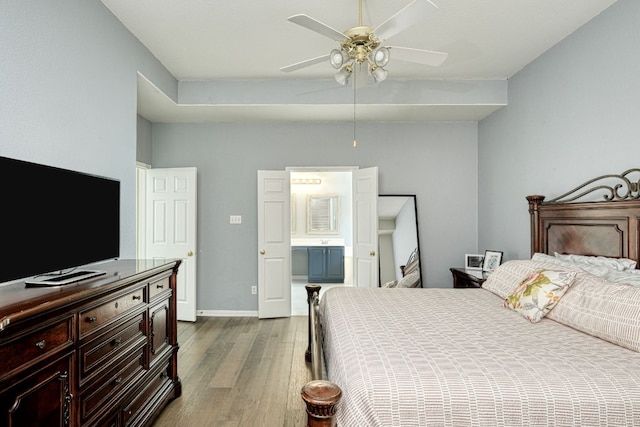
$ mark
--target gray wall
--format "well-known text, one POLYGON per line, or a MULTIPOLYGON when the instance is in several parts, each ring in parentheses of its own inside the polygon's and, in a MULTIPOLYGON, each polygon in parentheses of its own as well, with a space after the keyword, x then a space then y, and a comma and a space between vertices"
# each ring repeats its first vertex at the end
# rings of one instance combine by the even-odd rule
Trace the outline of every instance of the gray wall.
POLYGON ((0 155, 116 178, 121 181, 121 257, 135 257, 135 211, 136 99, 137 71, 141 71, 169 94, 175 96, 177 82, 133 35, 98 0, 0 1, 0 143, 0 155))
POLYGON ((153 123, 153 167, 180 167, 195 166, 198 170, 198 310, 257 310, 257 297, 250 294, 250 287, 257 283, 257 170, 283 170, 289 166, 379 166, 379 190, 381 194, 416 194, 423 268, 426 287, 450 287, 452 279, 448 267, 462 264, 464 253, 476 252, 477 225, 476 221, 477 123, 462 123, 388 124, 364 123, 358 126, 358 148, 352 148, 352 124, 232 124, 228 123, 190 124, 153 123), (240 214, 244 218, 241 226, 229 225, 229 214, 240 214), (452 224, 449 229, 441 224, 452 224))
POLYGON ((137 114, 137 139, 136 160, 151 166, 152 163, 152 122, 137 114))
POLYGON ((509 81, 509 100, 507 106, 479 123, 479 249, 503 250, 505 259, 526 258, 530 255, 529 217, 525 195, 542 194, 550 198, 557 196, 591 178, 608 173, 620 173, 630 168, 640 166, 638 151, 640 140, 640 80, 638 72, 640 68, 640 3, 636 0, 619 0, 600 15, 525 68, 509 81))

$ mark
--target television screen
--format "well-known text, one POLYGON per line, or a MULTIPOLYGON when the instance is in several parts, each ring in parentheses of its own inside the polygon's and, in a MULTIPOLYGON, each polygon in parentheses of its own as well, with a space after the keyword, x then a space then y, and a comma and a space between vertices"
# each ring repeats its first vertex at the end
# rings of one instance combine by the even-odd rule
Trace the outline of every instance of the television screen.
POLYGON ((8 158, 0 156, 0 175, 2 186, 2 208, 0 212, 0 223, 5 230, 2 239, 4 256, 0 272, 0 283, 73 268, 96 262, 119 257, 120 213, 120 181, 112 179, 8 158))

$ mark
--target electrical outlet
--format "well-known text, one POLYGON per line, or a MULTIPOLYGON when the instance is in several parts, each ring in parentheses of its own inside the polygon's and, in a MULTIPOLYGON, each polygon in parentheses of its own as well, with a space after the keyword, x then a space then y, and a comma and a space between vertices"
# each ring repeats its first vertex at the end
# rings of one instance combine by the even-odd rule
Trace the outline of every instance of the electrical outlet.
POLYGON ((257 293, 257 286, 251 286, 251 294, 256 295, 257 293))
POLYGON ((242 217, 239 215, 230 215, 230 224, 241 224, 242 222, 242 217))

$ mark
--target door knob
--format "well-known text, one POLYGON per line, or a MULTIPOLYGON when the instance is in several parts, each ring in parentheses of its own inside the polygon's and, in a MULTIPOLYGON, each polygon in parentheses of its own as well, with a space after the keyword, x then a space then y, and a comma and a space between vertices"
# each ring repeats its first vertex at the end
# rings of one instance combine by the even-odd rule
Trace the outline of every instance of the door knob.
POLYGON ((188 251, 187 256, 193 256, 193 251, 188 251))
POLYGON ((263 249, 261 249, 260 252, 261 255, 263 255, 267 252, 263 249))
POLYGON ((376 252, 372 250, 371 252, 370 250, 370 256, 375 256, 376 254, 376 252))

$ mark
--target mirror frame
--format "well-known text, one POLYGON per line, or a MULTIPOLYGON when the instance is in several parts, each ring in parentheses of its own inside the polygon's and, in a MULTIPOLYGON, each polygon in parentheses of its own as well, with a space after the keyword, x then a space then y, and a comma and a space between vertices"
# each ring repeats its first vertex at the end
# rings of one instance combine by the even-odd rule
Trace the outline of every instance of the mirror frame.
MULTIPOLYGON (((420 283, 419 287, 424 287, 424 283, 423 280, 424 276, 422 273, 422 262, 420 242, 420 238, 418 218, 417 203, 417 199, 415 194, 378 194, 378 199, 386 197, 404 197, 409 198, 413 200, 415 223, 416 241, 416 245, 418 252, 419 263, 420 279, 420 283)), ((380 258, 378 267, 379 269, 379 282, 378 286, 382 286, 382 281, 380 273, 380 258)), ((381 219, 378 213, 378 221, 381 219)), ((407 260, 408 258, 410 254, 407 254, 407 260)), ((379 255, 381 250, 378 250, 379 255)), ((407 262, 405 260, 401 262, 407 262)))
POLYGON ((331 234, 339 234, 340 227, 339 218, 340 220, 339 195, 335 194, 309 194, 307 197, 307 234, 318 234, 322 235, 331 234), (329 199, 328 207, 329 211, 328 215, 329 219, 329 226, 333 224, 333 228, 316 230, 312 228, 313 220, 313 215, 312 200, 321 200, 324 199, 329 199), (332 215, 334 219, 330 219, 332 215))

